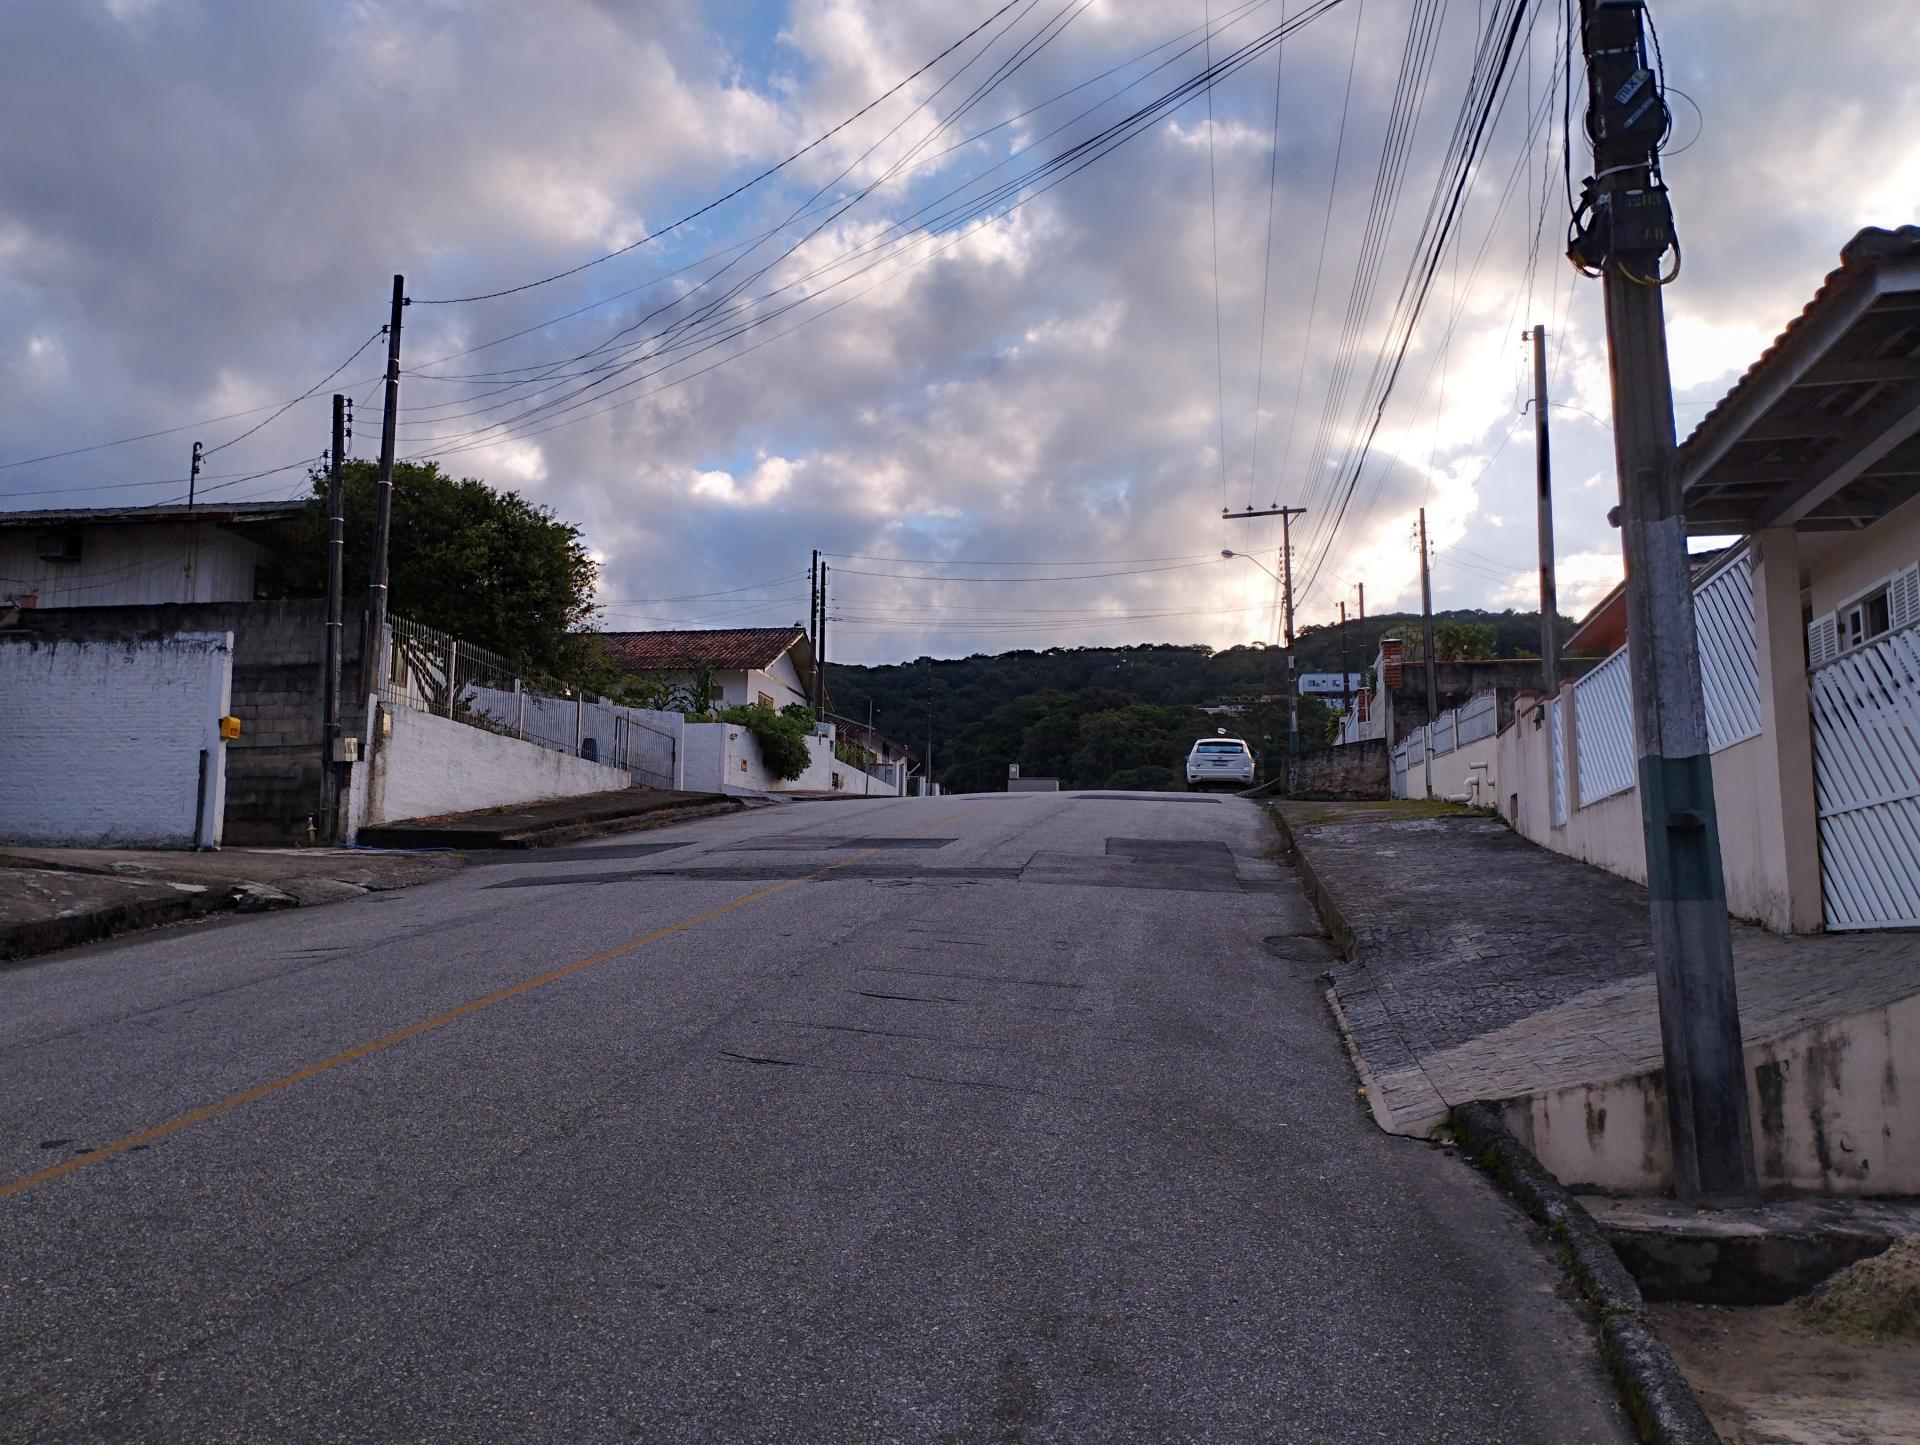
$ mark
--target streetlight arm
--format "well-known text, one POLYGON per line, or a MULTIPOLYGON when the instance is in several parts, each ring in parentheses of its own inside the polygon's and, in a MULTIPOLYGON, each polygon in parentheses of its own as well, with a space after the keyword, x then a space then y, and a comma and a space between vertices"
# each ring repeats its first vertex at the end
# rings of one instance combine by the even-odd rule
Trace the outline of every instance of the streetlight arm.
POLYGON ((1250 554, 1239 553, 1229 550, 1223 550, 1221 554, 1223 559, 1237 559, 1250 561, 1257 567, 1278 583, 1282 580, 1275 572, 1250 554))

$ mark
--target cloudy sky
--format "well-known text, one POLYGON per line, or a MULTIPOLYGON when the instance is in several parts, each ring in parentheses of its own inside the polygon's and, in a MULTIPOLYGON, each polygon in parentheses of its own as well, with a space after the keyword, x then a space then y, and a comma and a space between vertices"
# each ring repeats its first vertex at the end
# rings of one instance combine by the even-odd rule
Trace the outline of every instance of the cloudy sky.
MULTIPOLYGON (((1340 526, 1362 382, 1375 365, 1492 2, 1446 4, 1370 304, 1345 323, 1414 0, 1343 0, 1219 85, 1072 175, 1032 170, 1309 7, 1300 0, 709 0, 275 0, 0 0, 0 507, 162 502, 179 496, 192 441, 216 448, 202 484, 229 497, 292 496, 326 441, 328 393, 343 386, 360 401, 356 456, 378 446, 377 340, 312 397, 274 415, 375 335, 395 271, 408 277, 400 451, 527 493, 579 524, 604 564, 604 626, 773 624, 804 617, 809 549, 836 553, 834 653, 853 661, 1122 640, 1237 642, 1272 635, 1272 583, 1226 546, 1278 565, 1271 523, 1221 521, 1222 506, 1306 504, 1295 534, 1302 621, 1324 621, 1361 583, 1372 611, 1417 603, 1414 509, 1428 507, 1440 606, 1527 606, 1533 587, 1532 418, 1522 415, 1528 323, 1550 331, 1562 603, 1576 612, 1618 577, 1599 291, 1563 263, 1556 7, 1545 3, 1340 526), (704 208, 830 130, 832 135, 738 197, 704 208), (1343 401, 1327 402, 1343 354, 1354 378, 1343 401)), ((1810 8, 1799 0, 1722 0, 1659 11, 1677 119, 1668 168, 1687 264, 1667 298, 1682 433, 1806 299, 1855 229, 1913 222, 1920 191, 1920 17, 1909 0, 1810 8)))

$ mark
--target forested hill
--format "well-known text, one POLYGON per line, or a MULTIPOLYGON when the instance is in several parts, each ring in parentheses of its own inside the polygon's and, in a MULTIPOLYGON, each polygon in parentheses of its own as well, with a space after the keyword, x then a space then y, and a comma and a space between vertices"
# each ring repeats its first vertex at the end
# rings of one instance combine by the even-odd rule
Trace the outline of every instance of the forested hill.
MULTIPOLYGON (((871 711, 877 728, 922 754, 932 716, 936 776, 954 791, 1002 787, 1009 761, 1031 775, 1060 776, 1066 786, 1136 788, 1180 786, 1178 767, 1194 737, 1213 725, 1194 710, 1202 704, 1282 692, 1284 673, 1280 649, 1250 646, 1214 652, 1202 646, 1155 644, 1123 647, 1058 648, 876 666, 828 665, 828 684, 835 713, 863 722, 871 711)), ((1538 653, 1538 613, 1463 611, 1436 613, 1436 620, 1490 627, 1494 656, 1538 653)), ((1361 672, 1371 663, 1382 631, 1419 624, 1418 614, 1390 613, 1349 623, 1344 644, 1351 671, 1361 672)), ((1302 628, 1296 642, 1301 672, 1339 672, 1342 660, 1341 628, 1337 624, 1302 628)), ((1320 745, 1327 727, 1325 712, 1310 703, 1301 714, 1305 744, 1320 745)), ((1238 724, 1259 751, 1254 717, 1238 724)), ((1265 732, 1284 734, 1284 716, 1266 721, 1265 732)))

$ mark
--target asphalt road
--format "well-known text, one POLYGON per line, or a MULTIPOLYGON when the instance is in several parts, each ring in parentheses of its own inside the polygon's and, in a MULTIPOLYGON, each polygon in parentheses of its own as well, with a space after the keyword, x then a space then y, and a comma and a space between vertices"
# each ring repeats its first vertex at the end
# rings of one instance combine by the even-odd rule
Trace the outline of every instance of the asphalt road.
POLYGON ((1382 1135, 1369 1123, 1316 983, 1328 954, 1260 809, 1237 799, 1019 795, 790 805, 476 867, 447 882, 355 902, 149 934, 0 974, 0 1438, 183 1440, 1625 1441, 1629 1436, 1581 1320, 1538 1238, 1482 1178, 1444 1149, 1382 1135))

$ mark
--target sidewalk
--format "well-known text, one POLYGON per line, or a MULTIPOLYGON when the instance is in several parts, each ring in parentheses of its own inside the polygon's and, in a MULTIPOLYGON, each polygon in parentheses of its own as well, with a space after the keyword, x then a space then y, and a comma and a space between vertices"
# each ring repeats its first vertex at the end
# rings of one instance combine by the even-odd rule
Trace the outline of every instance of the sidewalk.
MULTIPOLYGON (((1355 1054, 1375 1118, 1390 1133, 1428 1134, 1459 1104, 1476 1101, 1499 1105, 1510 1127, 1569 1185, 1649 1193, 1665 1187, 1666 1143, 1659 1034, 1645 892, 1639 885, 1528 843, 1496 819, 1433 803, 1282 803, 1276 809, 1292 839, 1303 877, 1327 916, 1345 960, 1331 971, 1329 998, 1355 1054)), ((1865 1194, 1920 1192, 1920 1063, 1920 934, 1883 932, 1784 937, 1736 923, 1734 949, 1759 1163, 1765 1185, 1865 1194)))
POLYGON ((248 912, 325 903, 424 883, 448 876, 465 862, 454 854, 409 854, 326 848, 199 851, 14 848, 0 849, 0 962, 14 961, 140 929, 224 911, 248 912))
POLYGON ((635 786, 623 789, 365 827, 358 834, 361 844, 386 848, 516 849, 551 846, 609 833, 632 831, 738 810, 746 804, 724 795, 635 786))

